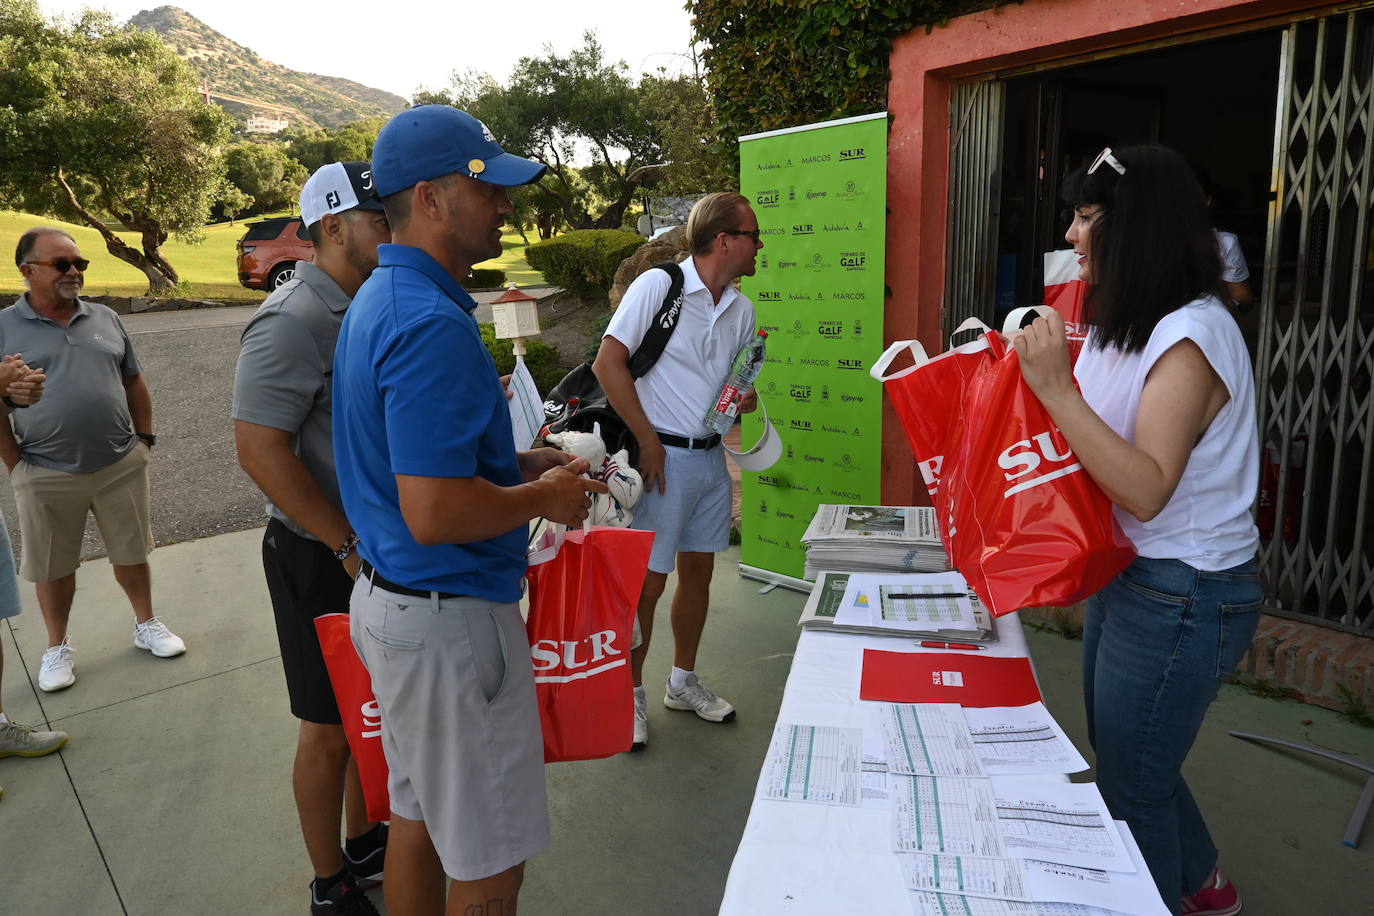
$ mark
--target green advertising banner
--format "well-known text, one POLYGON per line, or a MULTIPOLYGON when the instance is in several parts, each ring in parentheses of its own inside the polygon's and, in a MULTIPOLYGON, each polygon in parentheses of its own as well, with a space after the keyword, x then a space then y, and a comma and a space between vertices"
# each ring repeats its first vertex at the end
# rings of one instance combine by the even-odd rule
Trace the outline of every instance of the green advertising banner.
MULTIPOLYGON (((765 472, 743 474, 741 520, 743 573, 765 579, 801 579, 805 556, 800 538, 819 503, 878 504, 880 499, 881 388, 866 372, 883 350, 887 114, 879 113, 740 138, 741 188, 757 214, 765 246, 759 253, 757 275, 744 279, 743 290, 755 303, 760 327, 768 331, 767 363, 755 385, 784 446, 781 460, 765 472)), ((761 412, 744 417, 743 442, 752 444, 761 434, 761 412)))

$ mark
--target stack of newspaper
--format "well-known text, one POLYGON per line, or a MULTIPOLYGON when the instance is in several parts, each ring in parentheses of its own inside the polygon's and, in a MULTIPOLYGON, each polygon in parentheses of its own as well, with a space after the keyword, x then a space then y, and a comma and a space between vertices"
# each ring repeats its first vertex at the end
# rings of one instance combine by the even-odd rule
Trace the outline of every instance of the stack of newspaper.
POLYGON ((934 509, 925 507, 860 506, 821 504, 802 538, 807 549, 804 577, 813 581, 820 570, 852 572, 937 572, 952 568, 939 536, 934 509))
MULTIPOLYGON (((917 615, 889 614, 882 603, 885 599, 881 594, 857 601, 850 573, 821 570, 797 624, 803 629, 962 642, 987 642, 995 637, 994 621, 974 592, 957 573, 924 577, 890 573, 887 581, 904 583, 899 590, 904 591, 926 590, 909 584, 918 579, 939 580, 943 590, 948 589, 949 593, 966 595, 972 626, 967 619, 957 623, 952 620, 942 626, 940 614, 917 615)), ((884 576, 855 574, 854 579, 879 580, 884 576)), ((880 585, 877 590, 880 594, 886 588, 880 585)))

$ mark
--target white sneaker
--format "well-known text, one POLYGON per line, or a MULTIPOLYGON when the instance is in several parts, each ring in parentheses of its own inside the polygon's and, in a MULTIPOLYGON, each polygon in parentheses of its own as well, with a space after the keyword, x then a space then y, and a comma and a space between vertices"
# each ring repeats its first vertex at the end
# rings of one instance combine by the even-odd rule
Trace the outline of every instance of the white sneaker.
POLYGON ((667 708, 677 710, 691 710, 704 720, 715 722, 732 721, 735 717, 735 710, 730 704, 713 693, 710 689, 700 682, 696 674, 687 676, 686 682, 681 689, 674 689, 669 681, 665 694, 664 703, 667 708))
POLYGON ((632 752, 642 750, 647 744, 648 735, 647 720, 647 695, 643 689, 637 689, 633 691, 634 697, 634 712, 632 752))
POLYGON ((157 657, 171 657, 179 655, 187 651, 184 642, 169 630, 159 617, 155 616, 142 623, 136 621, 134 644, 136 648, 148 650, 157 657))
POLYGON ((61 643, 46 650, 42 657, 38 681, 39 688, 47 693, 71 687, 75 682, 74 669, 74 654, 70 644, 70 637, 65 637, 61 643))

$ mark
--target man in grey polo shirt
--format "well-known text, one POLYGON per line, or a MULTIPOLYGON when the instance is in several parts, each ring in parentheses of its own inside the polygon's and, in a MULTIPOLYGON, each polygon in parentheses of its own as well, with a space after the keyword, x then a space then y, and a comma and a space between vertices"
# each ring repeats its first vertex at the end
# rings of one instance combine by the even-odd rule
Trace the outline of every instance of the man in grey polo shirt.
POLYGON ((292 712, 300 721, 292 782, 303 836, 314 874, 311 913, 376 913, 361 891, 381 880, 387 828, 370 822, 313 622, 318 615, 346 612, 358 568, 357 539, 342 507, 332 454, 332 375, 335 344, 352 296, 378 263, 377 245, 391 241, 390 228, 380 202, 373 197, 370 166, 367 162, 328 163, 312 175, 301 192, 301 214, 315 247, 315 263, 299 262, 294 279, 271 294, 243 331, 232 406, 239 463, 268 498, 269 521, 263 540, 263 563, 273 607, 292 712), (341 807, 345 815, 345 849, 339 847, 341 807))
POLYGON ((154 548, 150 524, 148 470, 154 437, 151 397, 128 335, 112 309, 79 299, 87 264, 74 240, 61 229, 39 227, 22 234, 14 258, 28 289, 11 308, 0 311, 0 352, 23 354, 27 364, 44 370, 49 384, 40 403, 11 413, 12 424, 0 424, 0 458, 9 470, 19 512, 22 547, 21 575, 34 583, 49 639, 37 682, 45 692, 67 688, 76 681, 68 626, 86 517, 94 512, 116 578, 135 611, 134 645, 159 657, 179 656, 186 647, 153 612, 148 554, 154 548))

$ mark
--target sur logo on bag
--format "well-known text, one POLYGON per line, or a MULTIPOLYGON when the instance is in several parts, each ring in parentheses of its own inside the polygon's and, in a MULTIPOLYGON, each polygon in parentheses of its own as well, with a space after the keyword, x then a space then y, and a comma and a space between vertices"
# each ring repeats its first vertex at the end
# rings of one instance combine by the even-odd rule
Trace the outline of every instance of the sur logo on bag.
POLYGON ((608 629, 596 632, 585 638, 577 641, 538 639, 531 644, 530 651, 536 683, 567 683, 595 676, 626 665, 627 661, 624 652, 614 647, 617 631, 608 629))
POLYGON ((360 738, 381 738, 381 713, 379 705, 375 699, 369 699, 361 704, 360 708, 362 728, 360 734, 360 738))
POLYGON ((1082 465, 1075 460, 1072 450, 1062 439, 1062 435, 1057 439, 1049 430, 1025 439, 1019 440, 1002 452, 998 459, 999 466, 1004 469, 1004 477, 1008 482, 1019 481, 1003 492, 1003 498, 1009 498, 1014 495, 1082 470, 1082 465), (1048 469, 1034 477, 1019 479, 1040 470, 1042 464, 1049 464, 1048 469))

